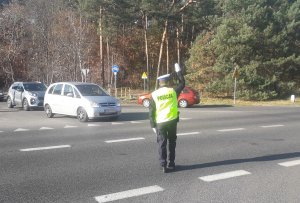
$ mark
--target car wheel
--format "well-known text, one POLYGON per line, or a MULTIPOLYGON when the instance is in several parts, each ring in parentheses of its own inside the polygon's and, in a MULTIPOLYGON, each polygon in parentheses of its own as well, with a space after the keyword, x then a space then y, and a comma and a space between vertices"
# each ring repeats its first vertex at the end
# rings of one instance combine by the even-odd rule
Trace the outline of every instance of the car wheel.
POLYGON ((12 101, 10 97, 7 97, 7 107, 9 108, 13 108, 13 106, 12 101))
POLYGON ((144 99, 143 102, 143 106, 147 108, 150 106, 150 100, 148 99, 144 99))
POLYGON ((188 106, 188 102, 186 100, 182 99, 179 101, 179 106, 182 108, 186 108, 188 106))
POLYGON ((22 105, 23 105, 23 109, 26 111, 29 111, 30 110, 29 105, 27 99, 24 99, 22 105))
POLYGON ((80 108, 77 110, 77 117, 80 122, 84 122, 88 121, 88 116, 86 111, 84 110, 86 109, 80 108))
POLYGON ((52 110, 50 106, 51 105, 46 105, 45 107, 45 111, 48 118, 51 118, 55 115, 52 113, 52 110))

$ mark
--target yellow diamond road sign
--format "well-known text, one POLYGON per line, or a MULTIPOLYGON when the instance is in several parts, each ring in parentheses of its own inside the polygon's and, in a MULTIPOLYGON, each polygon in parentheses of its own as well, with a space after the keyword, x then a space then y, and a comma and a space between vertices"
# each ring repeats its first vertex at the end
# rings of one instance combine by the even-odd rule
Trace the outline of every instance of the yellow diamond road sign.
POLYGON ((145 71, 142 75, 142 79, 147 79, 147 75, 145 71))

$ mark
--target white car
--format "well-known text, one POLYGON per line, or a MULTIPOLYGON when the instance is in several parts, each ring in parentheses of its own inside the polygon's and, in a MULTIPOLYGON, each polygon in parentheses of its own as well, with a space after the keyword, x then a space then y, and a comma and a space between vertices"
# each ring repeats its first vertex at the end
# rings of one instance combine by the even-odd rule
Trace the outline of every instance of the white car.
POLYGON ((44 95, 47 88, 46 85, 40 82, 14 82, 10 87, 8 91, 7 102, 7 104, 8 108, 12 108, 15 106, 19 106, 23 108, 24 110, 28 111, 32 108, 43 107, 44 95))
POLYGON ((68 115, 73 116, 77 116, 78 120, 82 122, 86 122, 90 119, 103 118, 109 118, 116 119, 121 113, 121 106, 119 101, 114 97, 109 95, 103 88, 96 84, 90 83, 68 82, 58 82, 50 85, 47 89, 45 94, 44 103, 44 107, 47 117, 52 118, 56 114, 68 115))

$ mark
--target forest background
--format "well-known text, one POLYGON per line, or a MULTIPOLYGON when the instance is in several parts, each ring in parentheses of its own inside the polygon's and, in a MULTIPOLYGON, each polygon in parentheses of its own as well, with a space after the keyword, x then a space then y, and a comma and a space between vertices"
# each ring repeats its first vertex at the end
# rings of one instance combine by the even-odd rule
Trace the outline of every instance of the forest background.
POLYGON ((187 84, 202 93, 211 97, 232 97, 235 78, 237 83, 237 94, 240 99, 251 100, 265 100, 287 98, 290 94, 300 95, 300 0, 133 0, 0 0, 0 90, 7 88, 13 81, 41 81, 48 85, 54 82, 65 81, 85 81, 81 69, 89 69, 87 81, 99 84, 106 88, 112 87, 114 83, 114 77, 112 71, 112 65, 118 65, 120 69, 117 75, 117 81, 118 87, 129 87, 135 89, 142 89, 144 84, 142 77, 143 72, 147 73, 146 88, 150 91, 155 89, 157 76, 173 72, 175 63, 179 63, 184 71, 187 84))

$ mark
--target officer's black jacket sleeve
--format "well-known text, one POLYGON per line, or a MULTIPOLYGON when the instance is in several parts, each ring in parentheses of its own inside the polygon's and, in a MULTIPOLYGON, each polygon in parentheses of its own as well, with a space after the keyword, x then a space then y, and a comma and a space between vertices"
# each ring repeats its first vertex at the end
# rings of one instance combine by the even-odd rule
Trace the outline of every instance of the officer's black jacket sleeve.
POLYGON ((155 118, 156 112, 156 106, 154 100, 152 99, 152 95, 150 99, 149 113, 149 117, 151 128, 156 128, 155 118))
POLYGON ((184 77, 182 73, 182 71, 178 71, 180 72, 177 72, 178 80, 179 78, 179 83, 175 89, 176 95, 177 93, 177 98, 178 98, 182 90, 184 89, 185 85, 185 81, 184 77))

